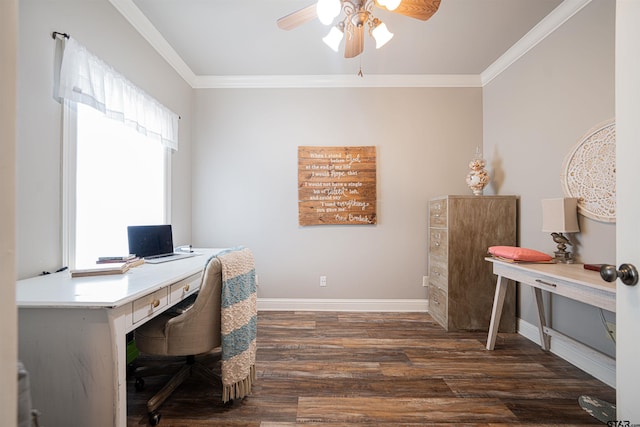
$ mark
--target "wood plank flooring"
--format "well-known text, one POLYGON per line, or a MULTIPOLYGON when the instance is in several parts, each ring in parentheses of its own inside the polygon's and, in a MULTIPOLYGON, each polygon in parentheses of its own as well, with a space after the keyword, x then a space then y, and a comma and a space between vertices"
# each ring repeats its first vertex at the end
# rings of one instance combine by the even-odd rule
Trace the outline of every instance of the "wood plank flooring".
MULTIPOLYGON (((517 334, 499 334, 495 352, 485 350, 486 332, 446 332, 425 313, 267 312, 259 312, 258 324, 257 379, 252 395, 228 407, 221 403, 219 388, 210 386, 194 378, 182 385, 161 408, 161 427, 261 427, 319 425, 327 427, 366 426, 481 426, 548 425, 579 426, 601 424, 578 406, 578 396, 589 395, 615 404, 615 390, 517 334)), ((145 378, 146 386, 143 391, 136 391, 132 382, 128 384, 128 427, 147 425, 145 400, 165 383, 168 377, 145 378)))

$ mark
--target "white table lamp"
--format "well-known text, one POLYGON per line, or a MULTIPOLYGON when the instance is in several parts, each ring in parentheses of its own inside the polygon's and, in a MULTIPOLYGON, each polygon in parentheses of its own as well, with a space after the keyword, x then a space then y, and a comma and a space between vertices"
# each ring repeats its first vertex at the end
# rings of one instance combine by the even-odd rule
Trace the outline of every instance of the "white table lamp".
POLYGON ((554 262, 565 263, 574 263, 571 252, 566 251, 567 245, 572 245, 567 237, 562 233, 572 233, 580 231, 578 223, 577 212, 577 198, 557 198, 553 199, 542 199, 543 220, 542 231, 551 233, 552 238, 557 244, 557 249, 554 253, 555 255, 554 262))

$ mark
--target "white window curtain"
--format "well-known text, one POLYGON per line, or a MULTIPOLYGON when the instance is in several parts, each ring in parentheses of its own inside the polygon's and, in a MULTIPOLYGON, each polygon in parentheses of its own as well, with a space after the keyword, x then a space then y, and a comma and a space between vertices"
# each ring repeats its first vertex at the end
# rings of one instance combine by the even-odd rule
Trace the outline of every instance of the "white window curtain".
POLYGON ((141 133, 153 139, 161 141, 163 145, 174 150, 178 150, 178 116, 132 83, 99 58, 90 52, 73 38, 69 38, 64 43, 64 50, 59 74, 58 97, 85 104, 103 112, 109 117, 119 120, 135 128, 141 133))

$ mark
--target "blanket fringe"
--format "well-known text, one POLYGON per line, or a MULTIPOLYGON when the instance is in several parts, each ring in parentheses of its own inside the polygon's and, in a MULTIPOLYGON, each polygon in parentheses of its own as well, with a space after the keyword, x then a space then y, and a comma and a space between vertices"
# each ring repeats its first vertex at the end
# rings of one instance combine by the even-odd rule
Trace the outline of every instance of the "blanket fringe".
POLYGON ((222 397, 223 403, 227 403, 231 400, 242 399, 247 396, 251 393, 252 386, 256 379, 255 365, 250 365, 250 374, 246 378, 235 383, 223 386, 223 393, 222 397))

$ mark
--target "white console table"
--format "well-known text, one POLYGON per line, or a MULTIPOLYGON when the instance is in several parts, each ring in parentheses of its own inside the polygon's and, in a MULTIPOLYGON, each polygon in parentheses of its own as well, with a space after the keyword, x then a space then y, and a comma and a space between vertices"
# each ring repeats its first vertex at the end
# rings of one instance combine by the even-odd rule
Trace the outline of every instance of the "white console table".
POLYGON ((544 350, 550 350, 550 335, 555 332, 546 325, 542 295, 543 290, 610 311, 616 312, 616 284, 604 281, 598 272, 584 269, 582 264, 513 263, 487 257, 486 260, 493 263, 493 272, 497 277, 497 281, 489 331, 486 348, 490 351, 494 349, 505 295, 509 281, 518 282, 524 285, 528 285, 533 291, 536 306, 541 345, 544 350))
POLYGON ((126 334, 181 301, 199 288, 201 274, 207 259, 223 249, 201 249, 194 257, 158 264, 145 264, 131 269, 125 274, 72 278, 68 271, 17 281, 16 298, 19 315, 19 358, 29 372, 33 404, 41 413, 40 418, 44 426, 126 426, 126 334))

